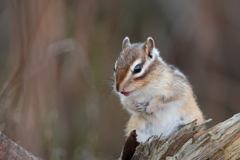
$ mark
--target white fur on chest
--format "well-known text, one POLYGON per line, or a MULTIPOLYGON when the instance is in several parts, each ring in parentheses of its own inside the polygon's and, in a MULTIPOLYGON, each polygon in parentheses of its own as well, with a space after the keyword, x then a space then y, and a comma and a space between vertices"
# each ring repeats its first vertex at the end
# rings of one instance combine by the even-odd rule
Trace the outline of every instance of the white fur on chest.
POLYGON ((146 120, 138 126, 136 128, 137 135, 137 140, 140 142, 144 142, 151 136, 155 135, 167 137, 172 133, 178 129, 181 125, 185 124, 184 120, 179 112, 177 112, 177 108, 179 107, 180 103, 179 101, 174 101, 176 102, 171 102, 164 106, 163 106, 157 111, 152 115, 150 115, 146 116, 146 120))

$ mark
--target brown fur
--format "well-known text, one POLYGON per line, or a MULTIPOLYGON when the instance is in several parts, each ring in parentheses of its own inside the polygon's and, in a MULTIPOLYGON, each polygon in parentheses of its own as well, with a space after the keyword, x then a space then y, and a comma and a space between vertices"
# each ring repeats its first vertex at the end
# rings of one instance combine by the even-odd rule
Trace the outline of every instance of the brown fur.
POLYGON ((126 76, 126 75, 128 72, 130 67, 137 58, 139 58, 139 56, 143 57, 143 53, 141 53, 141 49, 140 49, 139 45, 135 45, 131 47, 128 47, 122 51, 117 61, 118 67, 115 69, 118 70, 118 74, 116 76, 116 82, 117 84, 121 84, 121 83, 126 76))
MULTIPOLYGON (((202 113, 199 108, 197 104, 191 87, 188 81, 182 73, 176 68, 167 64, 158 57, 158 55, 153 55, 152 51, 154 47, 154 43, 153 39, 149 38, 146 43, 130 44, 129 38, 123 42, 123 50, 120 55, 117 61, 117 65, 115 76, 115 86, 120 85, 118 92, 127 91, 137 90, 139 96, 130 98, 123 97, 121 101, 125 108, 136 113, 132 115, 127 125, 126 132, 127 137, 132 130, 138 129, 142 124, 149 123, 153 123, 150 121, 154 121, 155 112, 161 112, 161 107, 169 104, 174 101, 178 106, 172 110, 170 114, 182 118, 184 123, 189 123, 196 119, 198 124, 203 122, 204 120, 202 113), (143 63, 142 71, 140 75, 136 76, 130 68, 134 63, 137 59, 141 59, 141 63, 143 63), (137 112, 133 105, 136 104, 141 106, 141 112, 138 111, 137 112), (181 101, 181 104, 176 102, 181 101), (141 98, 140 100, 137 98, 141 98)), ((161 122, 157 121, 160 125, 161 122)), ((164 122, 166 121, 164 120, 161 121, 164 122)), ((175 122, 178 123, 178 120, 175 122)))

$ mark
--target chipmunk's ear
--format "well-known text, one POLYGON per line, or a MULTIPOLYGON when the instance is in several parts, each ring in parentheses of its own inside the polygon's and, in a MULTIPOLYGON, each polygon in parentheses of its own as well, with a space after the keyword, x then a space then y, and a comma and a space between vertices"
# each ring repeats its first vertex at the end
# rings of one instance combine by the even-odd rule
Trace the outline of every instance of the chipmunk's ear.
POLYGON ((143 48, 144 50, 148 55, 151 59, 153 55, 152 54, 153 49, 155 48, 155 44, 153 38, 149 37, 145 43, 144 42, 143 48))
POLYGON ((122 49, 124 49, 129 46, 130 46, 130 39, 127 37, 125 37, 122 43, 122 49))

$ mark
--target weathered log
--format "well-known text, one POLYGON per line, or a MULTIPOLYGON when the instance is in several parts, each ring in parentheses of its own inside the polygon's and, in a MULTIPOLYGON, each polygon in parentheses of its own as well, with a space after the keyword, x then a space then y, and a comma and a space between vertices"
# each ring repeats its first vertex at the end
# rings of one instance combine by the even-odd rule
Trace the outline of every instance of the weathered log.
POLYGON ((34 156, 29 152, 27 151, 23 148, 14 142, 12 141, 6 136, 0 132, 0 160, 41 160, 41 158, 38 158, 34 156))
MULTIPOLYGON (((193 137, 201 128, 204 124, 197 125, 195 121, 184 126, 174 133, 167 138, 155 136, 149 138, 146 142, 142 143, 137 147, 135 152, 131 160, 195 160, 203 159, 218 160, 235 160, 240 159, 240 113, 235 115, 231 118, 205 131, 199 138, 195 139, 193 137)), ((208 121, 203 122, 207 123, 208 121)))

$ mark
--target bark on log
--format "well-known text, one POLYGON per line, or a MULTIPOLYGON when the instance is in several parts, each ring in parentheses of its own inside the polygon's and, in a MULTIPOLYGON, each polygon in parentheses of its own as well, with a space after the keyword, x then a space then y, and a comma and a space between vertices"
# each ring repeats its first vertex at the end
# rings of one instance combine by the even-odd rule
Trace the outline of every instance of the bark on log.
POLYGON ((156 136, 149 138, 146 142, 142 143, 137 147, 135 152, 131 160, 194 160, 206 160, 204 159, 213 160, 235 160, 240 159, 240 113, 235 115, 231 118, 207 130, 197 139, 193 139, 193 137, 204 124, 197 125, 195 121, 186 125, 168 137, 164 138, 156 136))
POLYGON ((34 156, 29 152, 27 151, 23 148, 19 146, 19 145, 12 141, 6 136, 0 132, 0 160, 41 160, 41 158, 38 158, 34 156))

